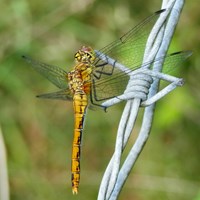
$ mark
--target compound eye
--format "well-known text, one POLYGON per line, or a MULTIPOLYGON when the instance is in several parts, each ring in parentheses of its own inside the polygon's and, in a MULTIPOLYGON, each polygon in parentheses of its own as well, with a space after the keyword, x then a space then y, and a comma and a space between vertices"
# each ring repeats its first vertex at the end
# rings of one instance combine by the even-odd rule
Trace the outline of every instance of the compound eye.
POLYGON ((74 56, 75 59, 79 61, 81 58, 80 54, 78 53, 77 52, 74 56))

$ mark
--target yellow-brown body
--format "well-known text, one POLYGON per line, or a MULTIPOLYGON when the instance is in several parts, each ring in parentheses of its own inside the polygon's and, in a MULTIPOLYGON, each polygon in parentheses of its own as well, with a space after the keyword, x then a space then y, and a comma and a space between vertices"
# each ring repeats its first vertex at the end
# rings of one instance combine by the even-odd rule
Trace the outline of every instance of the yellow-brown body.
POLYGON ((89 47, 82 47, 82 49, 80 50, 75 54, 76 64, 73 70, 68 73, 69 87, 73 96, 73 104, 75 121, 74 126, 74 135, 72 147, 72 161, 71 165, 72 181, 72 190, 73 194, 77 194, 78 192, 78 188, 80 180, 80 160, 81 146, 81 142, 84 120, 84 118, 88 104, 88 96, 90 93, 91 83, 91 79, 93 67, 92 62, 94 58, 93 50, 89 47))

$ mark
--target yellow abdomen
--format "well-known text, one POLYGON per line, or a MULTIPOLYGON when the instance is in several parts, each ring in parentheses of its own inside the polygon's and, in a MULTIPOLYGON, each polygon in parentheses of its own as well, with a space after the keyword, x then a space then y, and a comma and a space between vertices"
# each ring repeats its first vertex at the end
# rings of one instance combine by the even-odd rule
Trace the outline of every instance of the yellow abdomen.
POLYGON ((80 180, 80 164, 81 144, 82 132, 83 130, 84 118, 86 111, 88 102, 87 99, 87 95, 83 92, 78 92, 74 94, 73 102, 74 112, 75 122, 74 131, 74 135, 72 147, 72 162, 71 166, 72 180, 72 190, 73 194, 77 194, 78 192, 78 188, 80 180))

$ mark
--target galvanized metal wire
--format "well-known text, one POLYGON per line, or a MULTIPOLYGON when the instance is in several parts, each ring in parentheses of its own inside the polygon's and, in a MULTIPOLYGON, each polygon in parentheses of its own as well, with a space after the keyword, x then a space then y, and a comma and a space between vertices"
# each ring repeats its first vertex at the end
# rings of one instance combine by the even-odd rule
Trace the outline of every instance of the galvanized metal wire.
MULTIPOLYGON (((135 94, 135 92, 140 91, 135 89, 133 99, 128 100, 123 111, 119 125, 116 139, 115 150, 111 159, 105 171, 100 187, 98 196, 98 200, 116 200, 124 184, 127 179, 129 174, 142 150, 149 136, 152 124, 154 114, 155 106, 155 102, 169 92, 181 85, 182 80, 177 78, 173 77, 171 81, 172 83, 166 90, 157 95, 158 89, 159 79, 154 79, 148 92, 148 97, 147 95, 146 100, 141 97, 141 94, 135 94), (126 145, 134 127, 140 107, 142 102, 145 107, 142 124, 137 138, 125 160, 123 164, 121 161, 122 153, 126 145)), ((180 14, 184 4, 184 0, 163 0, 162 9, 168 9, 162 13, 157 21, 150 34, 146 46, 143 62, 147 62, 155 58, 159 58, 166 55, 166 54, 176 26, 178 22, 180 14)), ((153 67, 153 72, 158 72, 162 70, 162 61, 156 63, 153 67)), ((142 80, 143 84, 147 77, 140 77, 138 81, 142 80)), ((113 103, 118 103, 116 99, 112 102, 107 102, 109 106, 113 103)), ((119 100, 120 98, 116 98, 119 100)))

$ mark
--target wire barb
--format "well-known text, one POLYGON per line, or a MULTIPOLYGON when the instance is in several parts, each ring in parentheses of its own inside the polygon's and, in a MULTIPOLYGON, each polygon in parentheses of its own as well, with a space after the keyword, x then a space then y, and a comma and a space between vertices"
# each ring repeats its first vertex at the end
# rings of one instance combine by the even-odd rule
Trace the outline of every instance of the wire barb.
MULTIPOLYGON (((103 103, 102 105, 106 107, 110 106, 114 103, 117 103, 123 100, 128 99, 126 104, 119 124, 114 153, 106 169, 99 189, 98 200, 114 200, 118 199, 119 194, 130 172, 133 167, 147 140, 150 132, 155 108, 155 102, 174 89, 178 86, 183 86, 183 80, 172 76, 160 73, 163 62, 162 62, 155 63, 152 70, 146 69, 146 73, 138 73, 132 76, 124 93, 121 97, 114 98, 103 103), (141 104, 146 107, 144 113, 142 125, 137 138, 123 164, 121 164, 121 157, 124 149, 130 136, 138 114, 139 108, 141 104), (160 79, 166 80, 170 82, 168 86, 162 90, 157 95, 158 85, 160 79), (159 78, 155 78, 156 75, 159 78)), ((151 32, 147 42, 143 61, 144 63, 155 58, 164 57, 168 49, 171 40, 183 6, 184 4, 184 0, 163 0, 162 8, 167 8, 166 11, 161 14, 151 32)))

